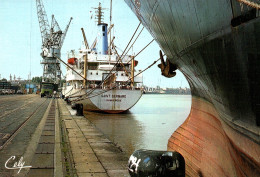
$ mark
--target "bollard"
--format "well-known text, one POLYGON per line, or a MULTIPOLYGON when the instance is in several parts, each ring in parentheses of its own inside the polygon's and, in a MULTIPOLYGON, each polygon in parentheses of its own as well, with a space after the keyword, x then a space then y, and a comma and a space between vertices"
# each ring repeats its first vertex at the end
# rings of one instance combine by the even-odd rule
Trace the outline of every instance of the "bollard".
POLYGON ((157 151, 141 149, 142 150, 136 150, 130 157, 128 163, 128 170, 131 177, 144 177, 148 176, 159 177, 185 177, 185 161, 183 157, 180 153, 176 152, 164 151, 157 151))
POLYGON ((75 110, 77 109, 76 105, 78 104, 72 103, 71 106, 72 109, 75 110))
POLYGON ((83 104, 76 104, 75 106, 77 111, 76 115, 79 116, 83 116, 83 104))
POLYGON ((72 104, 71 103, 71 102, 67 96, 64 100, 65 100, 68 105, 72 104))

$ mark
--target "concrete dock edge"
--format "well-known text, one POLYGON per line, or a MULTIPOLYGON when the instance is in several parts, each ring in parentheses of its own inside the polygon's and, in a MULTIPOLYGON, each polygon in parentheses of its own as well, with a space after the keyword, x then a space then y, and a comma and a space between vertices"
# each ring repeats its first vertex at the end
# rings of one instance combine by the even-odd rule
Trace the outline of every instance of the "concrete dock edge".
POLYGON ((62 121, 68 137, 70 149, 73 157, 73 164, 76 170, 77 176, 81 177, 92 176, 99 176, 97 177, 109 176, 114 177, 129 176, 127 168, 128 156, 117 147, 110 140, 105 137, 103 133, 94 126, 88 119, 83 116, 77 116, 73 115, 73 110, 62 100, 58 100, 61 121, 62 121))
POLYGON ((55 105, 56 103, 55 118, 56 116, 55 123, 55 145, 54 162, 55 162, 54 165, 55 166, 54 171, 54 175, 55 177, 59 177, 64 176, 63 171, 62 160, 61 143, 61 135, 60 122, 58 102, 56 101, 55 105))

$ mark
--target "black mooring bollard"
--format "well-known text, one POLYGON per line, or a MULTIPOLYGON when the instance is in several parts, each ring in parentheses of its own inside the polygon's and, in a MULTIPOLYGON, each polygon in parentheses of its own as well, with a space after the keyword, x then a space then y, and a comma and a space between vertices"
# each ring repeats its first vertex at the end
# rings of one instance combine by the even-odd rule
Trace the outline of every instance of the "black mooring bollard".
POLYGON ((71 106, 72 109, 75 110, 77 109, 76 105, 78 104, 72 103, 71 106))
POLYGON ((83 104, 76 104, 75 106, 77 111, 76 115, 79 116, 83 116, 83 104))
POLYGON ((65 100, 68 105, 72 104, 71 103, 71 102, 67 96, 64 100, 65 100))
POLYGON ((149 176, 158 177, 185 177, 185 161, 183 157, 180 153, 176 152, 164 151, 160 151, 146 150, 142 149, 140 150, 136 150, 130 157, 128 163, 128 170, 131 177, 145 177, 149 176))

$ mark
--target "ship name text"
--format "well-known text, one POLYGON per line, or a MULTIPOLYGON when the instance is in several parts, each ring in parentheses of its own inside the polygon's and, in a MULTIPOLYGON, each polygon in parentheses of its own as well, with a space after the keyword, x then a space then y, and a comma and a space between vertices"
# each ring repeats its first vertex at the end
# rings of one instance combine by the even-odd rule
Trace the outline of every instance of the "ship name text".
POLYGON ((126 95, 116 95, 106 94, 102 94, 101 97, 106 98, 126 98, 126 95))

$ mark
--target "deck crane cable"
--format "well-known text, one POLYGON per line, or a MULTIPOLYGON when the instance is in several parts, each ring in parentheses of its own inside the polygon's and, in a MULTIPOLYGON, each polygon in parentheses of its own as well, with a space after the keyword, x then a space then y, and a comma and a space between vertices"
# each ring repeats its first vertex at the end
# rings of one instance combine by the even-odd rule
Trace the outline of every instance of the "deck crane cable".
MULTIPOLYGON (((91 94, 97 87, 99 87, 103 84, 106 79, 108 79, 112 73, 112 72, 116 67, 119 62, 119 59, 114 66, 103 80, 103 81, 98 84, 98 86, 92 89, 85 94, 89 94, 87 95, 91 94)), ((121 59, 124 54, 129 45, 134 37, 141 24, 141 22, 140 22, 134 33, 131 38, 129 42, 128 43, 128 44, 123 52, 120 57, 121 59)))
MULTIPOLYGON (((83 88, 78 91, 69 96, 70 98, 81 97, 85 95, 89 95, 93 92, 89 93, 90 91, 87 93, 82 95, 72 96, 78 93, 82 90, 83 90, 83 88)), ((66 62, 60 61, 71 69, 77 73, 75 74, 77 74, 81 77, 86 80, 86 78, 85 78, 80 74, 75 71, 75 70, 65 63, 66 62)), ((146 48, 147 46, 153 42, 153 39, 149 44, 144 47, 138 54, 146 48)), ((129 80, 133 79, 129 77, 127 81, 124 81, 128 83, 123 85, 125 85, 129 84, 129 80)), ((115 50, 115 51, 118 57, 120 57, 116 49, 115 50)), ((93 88, 94 90, 101 85, 102 83, 97 86, 97 87, 93 88)), ((112 42, 112 44, 114 48, 116 47, 112 42)), ((142 73, 139 73, 139 74, 135 76, 135 77, 139 75, 140 74, 142 73)), ((135 58, 137 56, 136 54, 135 58)), ((129 63, 128 61, 127 65, 129 63)), ((105 80, 106 79, 102 80, 105 81, 105 80)), ((126 70, 125 67, 124 69, 126 70)), ((111 70, 113 70, 112 68, 111 70)), ((117 70, 116 72, 118 72, 117 70)))
MULTIPOLYGON (((84 42, 86 49, 89 49, 89 47, 86 36, 85 35, 84 28, 81 28, 82 33, 84 41, 84 42)), ((77 74, 85 80, 87 81, 87 79, 81 75, 83 73, 77 73, 78 72, 73 69, 68 65, 64 63, 64 64, 75 72, 76 72, 76 74, 77 74)), ((81 89, 70 95, 70 97, 71 97, 76 94, 82 91, 83 89, 82 87, 81 89)), ((69 94, 74 88, 73 87, 70 91, 63 95, 69 94)), ((82 82, 81 80, 80 82, 82 82)))
MULTIPOLYGON (((140 22, 133 35, 132 36, 132 37, 129 42, 125 49, 121 55, 120 57, 116 49, 115 48, 116 47, 114 47, 115 51, 118 58, 117 64, 113 66, 115 67, 112 68, 115 68, 118 63, 118 60, 120 64, 123 68, 126 74, 127 77, 129 75, 123 63, 123 58, 124 58, 127 54, 128 52, 131 48, 140 35, 144 28, 144 26, 142 29, 139 33, 132 45, 130 46, 128 51, 127 51, 125 55, 124 54, 129 45, 134 37, 139 28, 141 24, 141 22, 140 22), (122 59, 122 55, 123 57, 122 59)), ((114 45, 112 42, 112 46, 114 46, 114 45)))
MULTIPOLYGON (((114 42, 115 37, 114 35, 110 43, 109 44, 109 48, 111 48, 111 47, 114 42)), ((112 49, 108 49, 111 50, 112 52, 112 49)))
MULTIPOLYGON (((82 78, 87 81, 87 79, 82 76, 81 73, 79 73, 67 64, 62 60, 56 56, 54 57, 57 57, 60 62, 61 60, 61 62, 72 70, 82 78)), ((90 48, 89 47, 85 34, 84 30, 82 27, 81 29, 83 36, 86 49, 90 48)), ((82 87, 80 90, 70 95, 70 97, 74 97, 72 96, 74 95, 81 91, 82 90, 84 89, 82 87)), ((72 88, 69 92, 65 94, 65 95, 69 93, 74 89, 72 88)))
MULTIPOLYGON (((120 64, 123 68, 126 74, 126 76, 129 76, 129 74, 126 69, 124 63, 123 65, 123 60, 126 55, 127 55, 129 51, 135 43, 137 39, 138 39, 144 28, 145 27, 143 27, 132 44, 126 52, 126 53, 123 57, 123 58, 120 58, 120 57, 113 43, 112 44, 113 48, 114 47, 116 54, 117 55, 120 62, 120 64)), ((128 65, 130 61, 132 61, 133 58, 127 62, 128 65)), ((120 56, 122 57, 122 55, 120 56)), ((125 82, 127 82, 126 80, 125 82)), ((129 43, 130 45, 130 42, 129 43)))
MULTIPOLYGON (((79 73, 71 67, 58 57, 56 55, 55 58, 56 56, 59 61, 60 61, 72 70, 81 77, 86 80, 88 79, 85 78, 79 73)), ((84 89, 82 87, 80 90, 70 95, 74 95, 76 94, 82 90, 84 89)), ((74 88, 72 88, 72 89, 65 94, 65 95, 71 92, 74 88)), ((70 97, 71 97, 72 96, 70 96, 70 97)))
MULTIPOLYGON (((155 64, 160 60, 160 58, 155 61, 145 69, 140 72, 133 77, 136 77, 151 67, 155 64)), ((251 6, 251 7, 258 8, 260 7, 258 4, 252 3, 251 4, 251 5, 247 3, 251 3, 249 1, 245 0, 237 0, 243 2, 251 6)), ((137 56, 147 47, 154 41, 154 39, 149 43, 139 52, 137 54, 135 57, 137 56)), ((97 94, 90 97, 88 97, 85 99, 90 98, 100 95, 101 94, 97 94)), ((112 88, 103 92, 104 93, 108 91, 114 89, 112 88)), ((132 78, 131 78, 127 81, 129 82, 132 78)), ((164 53, 163 57, 165 55, 164 53)), ((125 84, 126 85, 129 83, 125 84)))
POLYGON ((122 52, 123 52, 123 50, 116 46, 113 46, 116 48, 122 52))
MULTIPOLYGON (((139 24, 131 38, 126 47, 120 57, 118 53, 116 50, 117 49, 115 49, 118 59, 118 60, 120 63, 120 64, 123 68, 126 74, 127 77, 129 75, 127 71, 124 66, 123 62, 123 58, 127 55, 128 52, 131 48, 132 46, 135 42, 141 33, 143 29, 139 33, 132 45, 130 46, 128 51, 127 52, 126 51, 131 42, 133 39, 141 24, 141 22, 139 22, 139 24), (126 52, 126 54, 124 53, 126 52)), ((115 64, 113 68, 117 67, 116 66, 115 64)))
MULTIPOLYGON (((114 89, 116 86, 115 86, 111 88, 103 91, 99 91, 101 92, 95 94, 95 95, 88 96, 90 95, 88 95, 84 98, 81 97, 85 95, 87 94, 77 96, 79 97, 79 98, 75 100, 74 101, 74 102, 90 98, 95 97, 102 94, 114 89)), ((131 81, 131 79, 136 77, 145 71, 150 68, 157 63, 160 59, 160 58, 156 60, 150 65, 140 72, 138 73, 134 76, 128 79, 129 80, 125 82, 128 82, 123 85, 124 86, 128 85, 131 81)), ((166 54, 162 55, 165 56, 165 55, 166 54)))
MULTIPOLYGON (((85 80, 88 80, 85 78, 79 73, 67 64, 61 59, 58 57, 54 55, 60 62, 61 60, 61 63, 65 65, 75 72, 75 73, 85 80)), ((80 90, 72 94, 73 95, 74 95, 84 89, 82 87, 80 90)), ((70 96, 71 98, 75 97, 79 97, 77 96, 70 96)), ((69 90, 68 94, 70 92, 69 90)), ((78 95, 81 96, 82 96, 82 95, 78 95)), ((82 94, 84 95, 86 94, 82 94)))
MULTIPOLYGON (((85 28, 81 28, 82 33, 84 41, 84 42, 86 49, 89 49, 89 44, 88 44, 84 29, 85 28)), ((83 90, 85 88, 82 87, 81 89, 70 95, 70 97, 75 97, 72 95, 75 95, 83 90)), ((67 94, 70 93, 71 90, 72 92, 73 88, 72 88, 67 94)), ((87 81, 87 80, 84 76, 83 79, 87 81)), ((80 73, 80 77, 82 77, 82 74, 81 76, 82 73, 80 73)), ((75 71, 74 68, 73 71, 75 71)), ((83 82, 81 81, 80 81, 81 83, 83 82)))
MULTIPOLYGON (((146 48, 154 41, 154 39, 152 40, 142 49, 136 54, 134 58, 136 57, 146 48)), ((136 77, 143 72, 149 68, 156 63, 159 59, 157 61, 149 66, 144 70, 141 72, 140 71, 137 75, 133 76, 136 77)), ((126 82, 127 83, 123 85, 125 85, 129 84, 129 80, 130 82, 132 78, 128 78, 128 80, 124 82, 126 82)), ((81 97, 85 95, 81 95, 79 96, 74 96, 77 97, 81 97)), ((140 32, 137 37, 136 40, 138 38, 141 32, 140 32)), ((115 50, 117 55, 119 54, 117 52, 116 49, 115 50)), ((114 47, 114 48, 117 47, 112 44, 114 47)), ((127 64, 131 61, 133 60, 131 59, 127 64)), ((135 39, 134 43, 136 41, 135 39)), ((99 94, 98 94, 96 95, 101 95, 99 94)), ((90 95, 89 93, 88 95, 90 95)))
POLYGON ((124 54, 129 45, 134 37, 141 24, 141 22, 140 22, 133 35, 132 36, 125 49, 121 55, 121 59, 124 54))
MULTIPOLYGON (((89 91, 85 94, 77 96, 69 96, 72 98, 73 97, 80 97, 86 95, 88 96, 89 95, 97 88, 103 84, 106 79, 110 76, 112 72, 115 68, 119 62, 122 62, 122 59, 121 59, 129 45, 133 39, 141 24, 141 22, 140 22, 134 33, 131 38, 122 54, 121 53, 121 58, 119 55, 116 50, 116 52, 118 57, 118 60, 114 66, 110 71, 103 81, 102 82, 98 84, 99 85, 89 91)), ((77 73, 75 74, 77 74, 85 80, 87 79, 85 78, 64 62, 59 58, 57 59, 60 61, 71 69, 77 73)), ((142 30, 141 30, 133 43, 130 48, 131 48, 137 39, 140 35, 144 28, 143 26, 142 30)), ((128 78, 128 82, 129 80, 131 78, 128 78)), ((129 51, 128 49, 127 53, 129 51)), ((81 88, 80 92, 82 90, 81 88)), ((77 94, 79 92, 78 90, 77 94)), ((74 95, 76 93, 72 94, 74 95)), ((113 46, 113 43, 112 44, 113 46)))
MULTIPOLYGON (((125 67, 125 66, 122 61, 122 60, 119 55, 116 49, 114 49, 118 58, 119 63, 123 68, 126 74, 127 77, 129 74, 125 67)), ((113 42, 112 45, 113 46, 114 46, 113 42)), ((116 72, 118 72, 117 70, 116 72)))
MULTIPOLYGON (((125 71, 126 75, 128 76, 129 75, 127 71, 124 66, 125 66, 122 61, 125 56, 127 55, 129 51, 135 43, 139 37, 143 30, 145 28, 143 27, 132 44, 129 48, 126 53, 123 57, 122 59, 120 59, 119 55, 115 47, 117 47, 113 45, 115 44, 112 44, 118 57, 121 61, 120 62, 121 65, 125 71)), ((142 52, 153 40, 152 40, 149 44, 142 49, 138 54, 142 52)), ((137 55, 136 56, 127 62, 128 65, 129 63, 129 62, 133 60, 137 55)), ((125 82, 127 82, 126 80, 125 82)))
POLYGON ((128 61, 127 65, 128 64, 135 58, 144 50, 154 41, 154 39, 152 40, 142 49, 129 61, 128 61))
MULTIPOLYGON (((137 27, 135 31, 127 45, 125 49, 121 55, 121 57, 118 56, 118 59, 116 63, 112 69, 110 71, 103 81, 98 85, 98 87, 102 85, 106 79, 108 79, 112 73, 112 71, 116 68, 117 64, 121 61, 121 59, 129 45, 133 39, 141 24, 141 22, 140 22, 137 27)), ((94 89, 90 90, 88 94, 90 94, 97 88, 92 88, 94 89)))
MULTIPOLYGON (((111 70, 110 73, 109 73, 103 81, 105 81, 109 76, 110 78, 111 73, 112 73, 111 71, 113 71, 115 67, 116 67, 119 62, 120 64, 123 68, 127 76, 129 75, 127 71, 124 66, 123 62, 122 61, 123 59, 125 57, 129 50, 126 52, 125 56, 124 54, 126 50, 130 44, 139 28, 141 24, 141 22, 140 22, 134 33, 131 38, 126 47, 122 53, 120 57, 118 53, 116 50, 117 49, 115 49, 117 57, 118 57, 118 61, 117 62, 111 70), (122 57, 122 55, 123 57, 122 59, 122 57)), ((129 49, 130 49, 137 39, 141 33, 144 28, 143 26, 143 29, 139 33, 137 37, 134 42, 129 49)), ((113 42, 112 45, 113 47, 113 42)))
MULTIPOLYGON (((57 56, 54 55, 55 57, 65 65, 75 72, 77 74, 82 78, 85 80, 88 80, 85 78, 79 73, 67 64, 61 59, 57 56)), ((72 94, 73 95, 74 95, 82 90, 83 88, 82 89, 72 94)), ((68 94, 70 92, 69 90, 68 94)), ((73 88, 72 87, 72 89, 73 89, 73 88)))
MULTIPOLYGON (((58 60, 60 61, 75 72, 77 74, 84 79, 85 79, 83 76, 71 67, 65 63, 65 62, 56 56, 54 57, 57 57, 58 60)), ((75 97, 79 97, 77 96, 72 96, 74 95, 83 90, 83 88, 82 88, 76 92, 72 94, 71 95, 70 97, 72 98, 75 97)), ((71 90, 64 94, 65 95, 70 93, 74 88, 71 89, 71 90)))
POLYGON ((56 58, 60 61, 72 70, 82 78, 85 80, 88 80, 85 78, 79 73, 67 64, 61 59, 57 56, 55 55, 53 56, 58 57, 56 58))
MULTIPOLYGON (((141 50, 136 54, 138 55, 135 55, 134 59, 136 57, 146 48, 154 41, 154 39, 152 40, 141 50)), ((135 42, 141 33, 142 32, 140 32, 134 42, 131 46, 130 49, 132 46, 135 42)), ((128 79, 128 80, 124 82, 128 82, 127 84, 124 85, 130 84, 129 83, 129 79, 131 80, 133 78, 129 78, 128 79)), ((115 50, 117 55, 119 55, 116 49, 115 50)), ((113 43, 112 45, 113 45, 115 49, 116 45, 115 47, 113 43)), ((131 59, 127 64, 131 61, 133 60, 131 59)), ((89 96, 92 92, 88 94, 89 96)), ((127 53, 129 51, 128 49, 127 53)), ((139 72, 138 76, 140 74, 139 72)), ((136 74, 135 78, 137 76, 136 74)), ((92 89, 97 89, 95 88, 94 88, 92 89)), ((82 95, 81 95, 79 96, 84 96, 82 95)), ((142 31, 144 28, 141 30, 142 31)), ((76 95, 75 97, 77 97, 76 95)), ((113 68, 112 69, 113 71, 113 68)))
POLYGON ((138 52, 135 56, 136 57, 144 50, 156 39, 154 39, 150 41, 143 49, 138 52))
MULTIPOLYGON (((79 96, 79 98, 75 100, 71 101, 74 102, 79 101, 90 98, 95 97, 102 94, 114 89, 115 88, 117 87, 115 86, 111 88, 103 91, 100 92, 102 93, 97 93, 94 95, 88 96, 83 98, 81 97, 85 95, 83 95, 79 96)), ((124 86, 128 85, 131 81, 131 79, 136 77, 147 70, 148 69, 150 68, 157 63, 160 59, 160 58, 156 60, 151 64, 143 70, 134 76, 129 79, 128 78, 128 83, 127 83, 123 85, 124 86)), ((166 54, 162 55, 165 56, 165 55, 166 54)))
POLYGON ((133 46, 138 38, 142 32, 144 28, 144 26, 139 33, 135 40, 129 48, 127 52, 126 51, 126 55, 133 46))
MULTIPOLYGON (((130 60, 126 63, 128 64, 136 57, 146 48, 154 41, 154 39, 152 40, 142 49, 130 60)), ((120 64, 122 65, 124 70, 125 70, 125 71, 128 76, 127 70, 125 68, 123 63, 122 62, 122 58, 120 64)), ((115 50, 115 51, 118 57, 119 57, 119 55, 116 49, 115 50)), ((136 39, 139 37, 140 33, 139 34, 136 39)), ((129 49, 132 47, 133 43, 129 49)), ((114 44, 112 44, 114 47, 115 48, 114 44)), ((128 80, 126 81, 124 82, 128 82, 128 80)), ((137 40, 133 41, 135 42, 137 40)), ((129 51, 128 49, 127 53, 129 51)), ((129 79, 129 77, 127 78, 129 79)))

